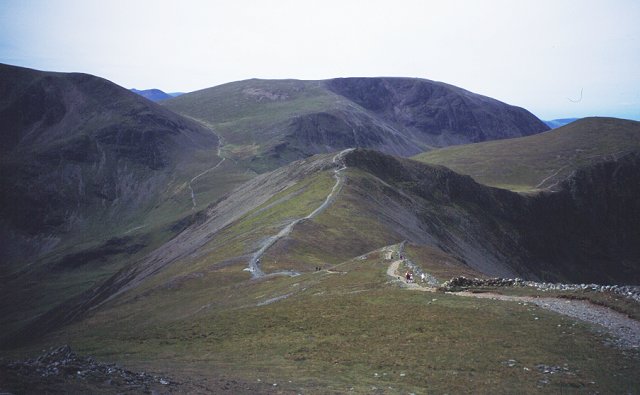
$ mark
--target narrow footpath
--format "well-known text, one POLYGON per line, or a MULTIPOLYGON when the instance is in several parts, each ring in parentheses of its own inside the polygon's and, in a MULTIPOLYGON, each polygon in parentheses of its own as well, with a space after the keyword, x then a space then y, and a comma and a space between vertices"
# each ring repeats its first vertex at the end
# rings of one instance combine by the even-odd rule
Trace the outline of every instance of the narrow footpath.
MULTIPOLYGON (((249 262, 247 270, 251 272, 253 278, 260 278, 266 275, 260 268, 260 259, 268 249, 272 246, 279 240, 289 235, 297 224, 305 220, 311 219, 319 214, 327 208, 334 200, 343 185, 344 179, 341 173, 347 168, 343 160, 345 154, 353 150, 353 147, 340 152, 333 157, 332 162, 337 166, 334 170, 334 177, 336 181, 332 189, 322 204, 305 217, 294 220, 287 225, 275 235, 268 238, 262 242, 260 247, 252 256, 249 262)), ((271 275, 297 275, 300 273, 287 271, 285 272, 272 273, 271 275)))

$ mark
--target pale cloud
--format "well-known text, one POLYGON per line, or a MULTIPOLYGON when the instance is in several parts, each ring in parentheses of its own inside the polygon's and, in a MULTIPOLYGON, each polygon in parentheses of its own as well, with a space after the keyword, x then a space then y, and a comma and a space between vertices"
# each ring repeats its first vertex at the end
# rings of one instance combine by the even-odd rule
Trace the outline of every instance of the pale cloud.
POLYGON ((350 76, 407 76, 440 80, 526 108, 543 118, 594 115, 608 115, 640 119, 640 23, 640 1, 402 1, 276 1, 241 0, 227 1, 95 1, 84 0, 20 1, 0 0, 0 62, 54 71, 81 71, 101 76, 127 87, 147 88, 157 87, 167 91, 189 91, 247 78, 284 78, 317 79, 350 76), (567 100, 578 96, 582 89, 584 98, 576 103, 567 100))

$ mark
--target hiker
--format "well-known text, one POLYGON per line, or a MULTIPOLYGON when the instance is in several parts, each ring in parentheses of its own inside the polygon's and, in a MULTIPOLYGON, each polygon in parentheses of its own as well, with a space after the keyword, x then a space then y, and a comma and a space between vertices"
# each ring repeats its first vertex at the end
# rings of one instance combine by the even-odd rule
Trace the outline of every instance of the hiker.
POLYGON ((425 283, 423 282, 425 282, 425 277, 426 277, 424 273, 421 273, 420 278, 421 276, 421 282, 425 283))
POLYGON ((409 283, 411 279, 411 276, 408 270, 405 274, 405 276, 407 283, 409 283))

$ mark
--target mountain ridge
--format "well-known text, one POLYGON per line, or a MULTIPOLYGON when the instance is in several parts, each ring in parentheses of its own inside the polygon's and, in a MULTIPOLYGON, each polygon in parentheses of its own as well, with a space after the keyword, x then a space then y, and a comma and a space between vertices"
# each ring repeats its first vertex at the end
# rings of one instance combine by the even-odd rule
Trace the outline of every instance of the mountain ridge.
POLYGON ((489 185, 518 191, 533 192, 541 190, 554 190, 558 188, 559 183, 579 167, 587 164, 618 157, 640 148, 640 122, 629 120, 601 117, 589 117, 549 131, 529 136, 445 148, 419 154, 413 158, 427 163, 445 165, 460 173, 472 175, 479 182, 489 185))

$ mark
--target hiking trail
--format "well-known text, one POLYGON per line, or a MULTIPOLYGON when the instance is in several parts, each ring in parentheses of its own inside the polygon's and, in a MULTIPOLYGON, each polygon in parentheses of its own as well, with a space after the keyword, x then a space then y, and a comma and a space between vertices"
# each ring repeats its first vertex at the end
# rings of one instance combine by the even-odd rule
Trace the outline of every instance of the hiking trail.
MULTIPOLYGON (((640 322, 604 306, 595 305, 587 301, 581 300, 555 298, 551 297, 515 296, 488 292, 484 293, 475 293, 467 291, 445 293, 462 297, 470 297, 522 303, 523 304, 532 304, 544 309, 551 311, 594 325, 599 329, 615 337, 615 346, 622 348, 640 350, 640 322)), ((395 260, 388 266, 387 275, 395 281, 400 282, 402 288, 415 291, 436 292, 436 287, 421 286, 418 282, 408 283, 404 280, 404 276, 397 271, 402 260, 395 260)))
MULTIPOLYGON (((297 224, 305 220, 311 219, 319 214, 327 208, 333 201, 340 189, 344 181, 344 177, 340 174, 347 168, 343 160, 345 154, 353 150, 353 147, 340 152, 333 157, 332 162, 337 166, 334 170, 334 177, 336 181, 332 189, 322 204, 305 217, 294 220, 288 224, 275 235, 268 238, 261 243, 261 247, 253 254, 249 262, 247 270, 251 272, 253 278, 260 278, 266 275, 261 269, 259 265, 260 259, 267 250, 279 240, 289 235, 297 224)), ((279 274, 292 276, 300 274, 296 272, 287 271, 270 274, 275 275, 279 274)))

